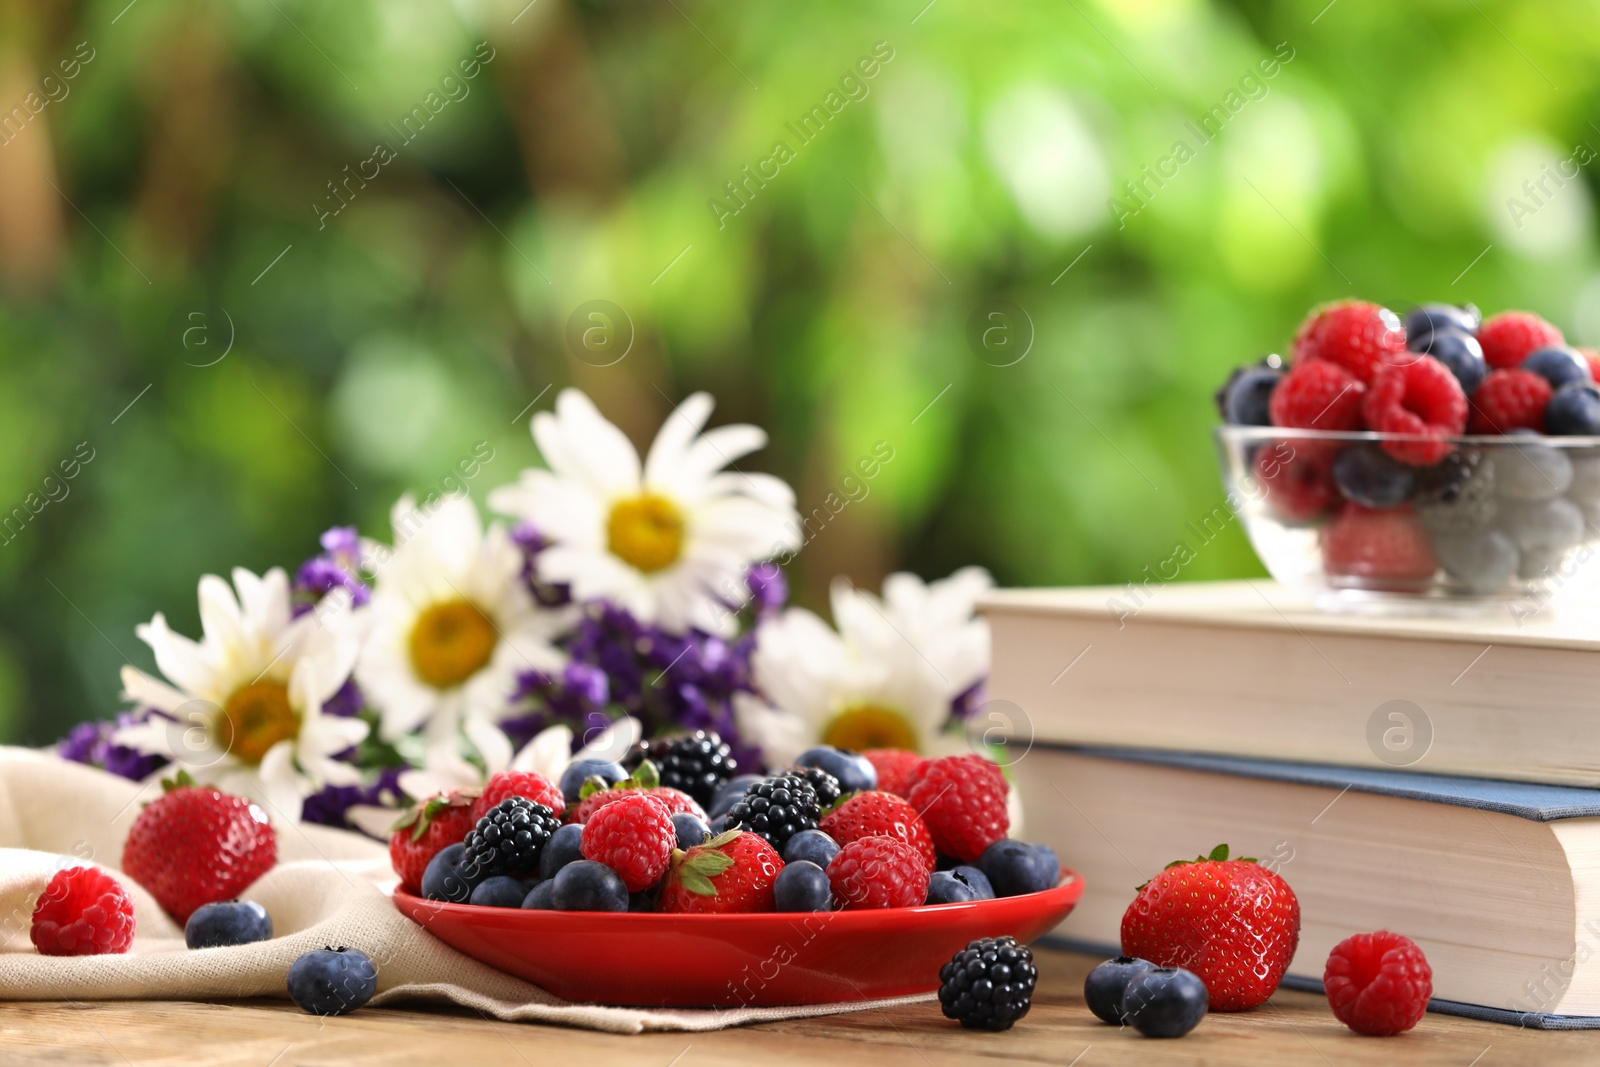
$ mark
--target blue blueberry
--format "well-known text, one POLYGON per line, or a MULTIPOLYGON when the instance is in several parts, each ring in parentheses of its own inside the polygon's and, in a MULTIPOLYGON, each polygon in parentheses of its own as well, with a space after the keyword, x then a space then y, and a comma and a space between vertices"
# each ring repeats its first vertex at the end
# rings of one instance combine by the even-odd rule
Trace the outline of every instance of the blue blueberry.
POLYGON ((1434 555, 1448 574, 1460 582, 1469 593, 1480 595, 1495 593, 1502 589, 1518 571, 1520 559, 1518 547, 1505 533, 1490 528, 1453 533, 1435 533, 1433 543, 1434 555))
POLYGON ((457 903, 468 903, 475 886, 480 879, 477 875, 475 866, 467 864, 464 857, 465 845, 458 842, 441 850, 427 863, 421 883, 423 895, 427 899, 457 903))
POLYGON ((560 827, 545 845, 540 855, 539 875, 542 880, 550 880, 563 866, 582 858, 581 849, 582 826, 578 824, 568 824, 560 827))
POLYGON ((714 837, 719 836, 727 830, 727 815, 724 813, 712 818, 708 824, 708 831, 714 837))
POLYGON ((1495 449, 1495 487, 1499 497, 1515 500, 1546 500, 1561 496, 1572 483, 1574 475, 1572 463, 1565 450, 1537 443, 1540 437, 1534 430, 1518 429, 1506 435, 1510 446, 1495 449))
POLYGON ((1488 370, 1481 346, 1476 337, 1452 329, 1431 334, 1421 347, 1413 350, 1428 354, 1445 365, 1457 379, 1466 395, 1471 396, 1481 384, 1488 370))
POLYGON ((530 890, 529 884, 521 880, 507 875, 497 875, 486 879, 471 890, 469 901, 472 905, 493 907, 514 908, 521 907, 530 890))
POLYGON ((1207 1013, 1208 992, 1202 980, 1190 971, 1178 968, 1156 968, 1133 977, 1127 984, 1121 1004, 1121 1017, 1145 1037, 1166 1038, 1181 1037, 1194 1029, 1207 1013))
POLYGON ((1367 507, 1377 509, 1392 508, 1402 503, 1411 495, 1416 483, 1415 469, 1394 459, 1381 449, 1370 446, 1356 446, 1341 451, 1333 466, 1333 479, 1341 494, 1347 499, 1367 507))
POLYGON ((629 911, 630 899, 628 891, 618 875, 600 863, 588 860, 578 860, 563 867, 554 877, 551 901, 556 910, 571 911, 624 912, 629 911))
POLYGON ((801 861, 807 861, 825 869, 842 847, 830 836, 821 830, 812 829, 802 831, 789 838, 785 845, 782 857, 786 863, 801 861))
POLYGON ((292 1000, 305 1012, 322 1016, 346 1014, 364 1005, 377 990, 377 969, 369 956, 357 950, 341 947, 309 951, 297 958, 287 972, 287 990, 292 1000))
POLYGON ((1539 349, 1529 354, 1522 362, 1521 367, 1542 376, 1556 389, 1575 382, 1591 382, 1592 378, 1587 362, 1581 354, 1564 346, 1553 346, 1539 349))
POLYGON ((1502 509, 1496 524, 1515 545, 1519 553, 1518 575, 1526 579, 1547 578, 1558 566, 1567 552, 1583 538, 1587 526, 1581 507, 1564 498, 1510 504, 1502 509))
POLYGON ((935 872, 930 878, 926 904, 941 904, 994 899, 995 892, 988 878, 980 869, 970 866, 958 866, 952 870, 935 872))
POLYGON ((1123 1021, 1121 1013, 1125 990, 1134 977, 1155 969, 1155 965, 1147 960, 1119 955, 1098 965, 1086 977, 1084 988, 1085 1001, 1092 1012, 1104 1022, 1120 1026, 1123 1021))
POLYGON ((713 797, 713 802, 707 814, 713 818, 722 815, 756 783, 764 780, 764 776, 753 774, 743 774, 730 779, 719 786, 713 797))
POLYGON ((841 792, 846 795, 854 792, 874 790, 877 786, 877 772, 873 764, 859 753, 824 745, 805 750, 795 761, 797 767, 816 767, 832 775, 839 783, 841 792))
POLYGON ((1441 303, 1421 304, 1406 314, 1402 321, 1409 350, 1421 352, 1427 351, 1426 344, 1430 334, 1448 331, 1475 335, 1481 324, 1481 313, 1471 304, 1460 306, 1441 303))
POLYGON ((247 944, 272 939, 274 926, 264 907, 252 901, 230 900, 205 904, 194 911, 185 925, 185 938, 188 949, 196 949, 247 944))
POLYGON ((1556 435, 1600 435, 1600 388, 1590 381, 1571 382, 1557 389, 1547 405, 1545 417, 1547 432, 1556 435))
POLYGON ((521 905, 522 909, 539 910, 554 910, 553 895, 554 879, 539 882, 532 890, 528 892, 521 905))
POLYGON ((1269 404, 1272 393, 1284 374, 1281 370, 1257 364, 1237 368, 1216 396, 1217 407, 1224 422, 1231 425, 1262 426, 1270 425, 1269 404))
POLYGON ((785 865, 779 873, 774 883, 775 910, 781 912, 811 912, 832 910, 832 893, 829 879, 823 868, 809 861, 799 860, 785 865))
POLYGON ((582 787, 589 777, 598 776, 609 784, 614 784, 627 778, 627 772, 620 764, 613 761, 590 759, 584 759, 573 762, 562 774, 559 785, 564 798, 570 804, 579 802, 582 787))
POLYGON ((654 913, 657 909, 657 902, 652 892, 647 890, 629 894, 629 902, 628 911, 634 913, 654 913))
POLYGON ((676 847, 684 850, 704 844, 710 834, 708 823, 691 814, 679 813, 671 816, 676 835, 676 847))
POLYGON ((1032 844, 1012 839, 1003 839, 988 846, 976 864, 989 880, 997 897, 1006 897, 1045 890, 1055 887, 1060 879, 1060 863, 1054 852, 1048 846, 1032 844))

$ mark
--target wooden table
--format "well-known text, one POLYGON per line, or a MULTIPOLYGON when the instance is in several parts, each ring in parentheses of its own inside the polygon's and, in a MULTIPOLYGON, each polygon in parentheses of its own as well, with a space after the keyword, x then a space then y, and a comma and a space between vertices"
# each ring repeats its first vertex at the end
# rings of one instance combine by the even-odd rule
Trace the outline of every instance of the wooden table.
POLYGON ((1209 1016, 1189 1037, 1175 1041, 1150 1040, 1097 1022, 1082 1003, 1081 984, 1094 959, 1047 949, 1039 953, 1041 988, 1031 1014, 1009 1033, 994 1035, 964 1031, 941 1017, 934 1003, 699 1034, 670 1033, 629 1036, 493 1021, 464 1011, 368 1009, 343 1018, 320 1019, 302 1014, 287 1002, 0 1003, 0 1065, 102 1064, 129 1067, 229 1065, 275 1067, 345 1064, 366 1067, 449 1064, 453 1067, 601 1067, 706 1067, 723 1064, 752 1067, 798 1062, 827 1067, 863 1062, 878 1067, 931 1067, 991 1060, 1083 1067, 1123 1064, 1310 1065, 1427 1065, 1473 1067, 1590 1065, 1600 1062, 1600 1032, 1546 1033, 1431 1014, 1411 1033, 1392 1039, 1359 1038, 1333 1019, 1320 995, 1281 991, 1263 1008, 1245 1014, 1209 1016))

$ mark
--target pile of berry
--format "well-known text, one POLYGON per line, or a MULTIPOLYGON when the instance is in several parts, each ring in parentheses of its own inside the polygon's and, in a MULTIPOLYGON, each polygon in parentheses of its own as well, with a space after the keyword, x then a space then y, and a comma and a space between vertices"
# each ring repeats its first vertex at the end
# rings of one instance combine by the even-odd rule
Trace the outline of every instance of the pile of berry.
POLYGON ((859 754, 823 745, 804 752, 793 767, 769 776, 738 775, 725 745, 713 733, 650 740, 621 764, 580 760, 555 784, 529 771, 493 775, 481 795, 446 794, 419 804, 390 837, 391 860, 406 890, 432 899, 485 906, 578 911, 697 913, 712 914, 900 907, 970 901, 1047 890, 1059 883, 1060 863, 1049 848, 1008 839, 1008 785, 998 766, 974 754, 925 760, 910 752, 884 750, 859 754))
POLYGON ((1363 588, 1426 589, 1441 568, 1455 588, 1476 595, 1512 590, 1514 582, 1551 579, 1600 518, 1600 450, 1559 446, 1548 438, 1600 435, 1600 354, 1566 346, 1560 330, 1533 313, 1508 310, 1483 321, 1475 307, 1425 303, 1402 318, 1376 304, 1350 300, 1317 309, 1298 328, 1287 365, 1276 355, 1234 372, 1217 396, 1219 411, 1228 424, 1300 431, 1373 432, 1389 436, 1373 443, 1289 433, 1254 450, 1250 472, 1263 504, 1281 523, 1318 526, 1325 574, 1333 584, 1363 588), (1467 435, 1508 437, 1505 443, 1461 444, 1454 439, 1467 435))

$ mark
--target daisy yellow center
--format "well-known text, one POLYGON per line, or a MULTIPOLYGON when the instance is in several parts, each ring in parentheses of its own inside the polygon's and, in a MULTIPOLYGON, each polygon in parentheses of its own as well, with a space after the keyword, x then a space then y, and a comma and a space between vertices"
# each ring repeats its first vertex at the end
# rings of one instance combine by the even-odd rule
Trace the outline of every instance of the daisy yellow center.
POLYGON ((297 736, 300 725, 299 717, 291 707, 286 687, 282 683, 266 681, 248 684, 234 691, 228 698, 222 710, 222 716, 230 732, 229 753, 243 762, 257 765, 274 744, 297 736))
POLYGON ((832 718, 822 732, 822 743, 836 747, 859 751, 884 748, 917 751, 919 746, 917 733, 905 715, 897 710, 879 705, 865 704, 849 707, 832 718))
POLYGON ((413 667, 418 677, 428 685, 441 689, 452 688, 464 682, 489 662, 497 642, 497 633, 492 623, 475 605, 464 599, 435 603, 419 614, 410 634, 409 649, 413 667))
POLYGON ((653 573, 669 567, 679 559, 683 546, 684 526, 682 514, 672 501, 652 493, 645 494, 617 502, 612 508, 607 521, 608 549, 613 554, 643 573, 653 573))

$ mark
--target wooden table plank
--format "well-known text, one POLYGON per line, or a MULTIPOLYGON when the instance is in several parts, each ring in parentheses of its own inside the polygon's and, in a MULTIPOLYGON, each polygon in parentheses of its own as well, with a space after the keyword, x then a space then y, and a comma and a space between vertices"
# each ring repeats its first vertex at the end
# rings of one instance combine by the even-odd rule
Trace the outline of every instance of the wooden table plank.
POLYGON ((286 1002, 259 1000, 222 1004, 171 1002, 63 1003, 0 1003, 0 1063, 11 1065, 83 1064, 128 1067, 235 1067, 407 1067, 412 1064, 581 1065, 588 1067, 743 1067, 799 1061, 832 1066, 860 1063, 880 1067, 940 1067, 991 1061, 1086 1066, 1212 1064, 1245 1067, 1380 1065, 1487 1067, 1536 1063, 1546 1067, 1600 1063, 1600 1033, 1547 1033, 1430 1014, 1414 1032, 1394 1039, 1361 1038, 1334 1020, 1319 996, 1282 990, 1267 1006, 1250 1013, 1208 1016, 1196 1032, 1179 1041, 1156 1041, 1101 1024, 1085 1009, 1081 994, 1082 979, 1095 961, 1072 953, 1040 951, 1041 986, 1032 1013, 1011 1032, 992 1036, 959 1029, 930 1004, 697 1034, 674 1033, 627 1036, 495 1021, 457 1009, 367 1009, 344 1018, 320 1019, 302 1014, 286 1002))

